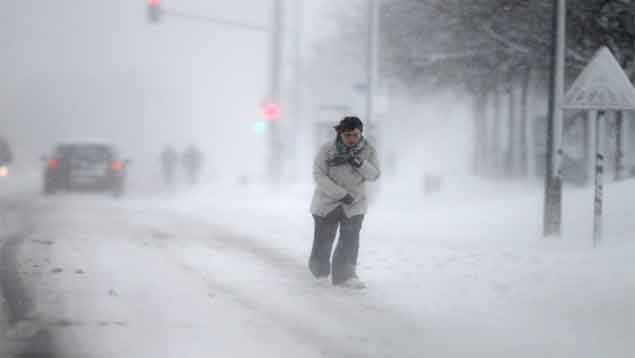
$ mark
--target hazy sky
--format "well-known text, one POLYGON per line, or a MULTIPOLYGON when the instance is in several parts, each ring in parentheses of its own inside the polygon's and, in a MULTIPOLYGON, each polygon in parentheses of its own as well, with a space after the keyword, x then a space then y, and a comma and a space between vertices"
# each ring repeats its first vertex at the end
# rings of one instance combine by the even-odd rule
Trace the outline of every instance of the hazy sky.
MULTIPOLYGON (((264 138, 253 133, 251 127, 259 115, 258 105, 266 92, 268 61, 268 34, 187 21, 168 17, 159 25, 148 24, 146 17, 146 4, 144 0, 62 0, 52 1, 30 0, 0 0, 3 10, 0 14, 0 110, 2 127, 28 151, 38 151, 61 139, 80 137, 101 137, 114 140, 136 155, 148 155, 166 143, 175 143, 179 148, 190 142, 196 142, 217 154, 232 151, 237 158, 254 158, 253 151, 263 150, 264 138)), ((270 2, 247 0, 217 1, 192 0, 173 1, 164 0, 164 7, 262 25, 268 24, 270 2)), ((310 38, 316 31, 315 25, 320 13, 320 2, 309 2, 306 17, 312 21, 305 26, 310 38)))

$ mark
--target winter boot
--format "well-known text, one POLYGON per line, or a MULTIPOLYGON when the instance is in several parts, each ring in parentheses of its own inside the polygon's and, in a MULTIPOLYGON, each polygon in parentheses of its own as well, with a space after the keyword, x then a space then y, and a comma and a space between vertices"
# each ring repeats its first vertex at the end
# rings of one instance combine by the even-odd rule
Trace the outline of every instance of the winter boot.
POLYGON ((337 286, 345 288, 355 289, 359 289, 358 290, 367 288, 367 285, 357 277, 352 277, 338 284, 337 285, 337 286))

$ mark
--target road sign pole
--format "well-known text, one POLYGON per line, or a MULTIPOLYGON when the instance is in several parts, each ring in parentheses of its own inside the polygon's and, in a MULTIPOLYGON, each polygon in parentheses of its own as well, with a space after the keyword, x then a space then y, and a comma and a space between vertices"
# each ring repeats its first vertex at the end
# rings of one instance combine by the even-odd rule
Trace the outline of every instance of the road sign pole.
POLYGON ((597 246, 602 240, 603 179, 605 168, 605 158, 604 153, 605 149, 604 138, 606 138, 606 128, 605 111, 609 110, 616 111, 635 110, 635 89, 623 69, 607 47, 601 47, 596 53, 571 86, 560 107, 565 109, 586 110, 597 111, 597 116, 591 119, 595 120, 595 184, 593 230, 593 245, 597 246))
POLYGON ((602 141, 604 134, 605 118, 604 111, 598 111, 597 114, 595 126, 595 150, 596 154, 595 177, 594 209, 593 230, 593 244, 595 248, 600 242, 602 238, 602 220, 603 198, 603 183, 604 161, 604 157, 602 141))

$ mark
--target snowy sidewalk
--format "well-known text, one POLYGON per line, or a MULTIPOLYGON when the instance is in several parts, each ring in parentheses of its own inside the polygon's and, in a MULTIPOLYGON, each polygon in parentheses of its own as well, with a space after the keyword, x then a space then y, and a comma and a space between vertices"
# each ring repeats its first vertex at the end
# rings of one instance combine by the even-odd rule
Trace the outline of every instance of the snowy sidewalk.
MULTIPOLYGON (((467 191, 423 198, 394 196, 380 197, 364 223, 359 273, 371 285, 363 301, 393 310, 417 323, 420 327, 419 346, 414 351, 441 357, 470 356, 505 357, 565 356, 586 357, 630 357, 635 348, 635 245, 631 236, 635 229, 632 204, 634 182, 608 185, 606 192, 605 240, 600 248, 593 249, 591 243, 592 194, 590 190, 566 190, 565 197, 564 237, 560 240, 548 240, 540 238, 541 188, 527 189, 518 187, 490 188, 474 187, 467 191)), ((238 191, 200 191, 175 199, 168 204, 156 204, 168 212, 176 212, 220 225, 258 246, 266 247, 294 261, 303 271, 312 236, 312 221, 307 211, 311 191, 302 188, 273 195, 258 189, 238 191)))

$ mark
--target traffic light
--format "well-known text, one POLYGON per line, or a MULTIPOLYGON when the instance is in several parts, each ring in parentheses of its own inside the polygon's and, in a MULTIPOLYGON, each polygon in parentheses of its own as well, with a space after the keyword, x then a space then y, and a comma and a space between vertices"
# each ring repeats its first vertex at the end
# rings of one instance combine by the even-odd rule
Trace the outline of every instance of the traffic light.
POLYGON ((280 117, 281 113, 281 109, 279 104, 275 102, 271 101, 266 101, 262 106, 262 112, 263 116, 266 121, 271 122, 277 121, 280 117))
POLYGON ((161 7, 160 0, 147 0, 148 20, 149 22, 153 23, 157 23, 160 21, 161 13, 161 7))
POLYGON ((267 125, 269 124, 263 120, 257 120, 252 126, 252 130, 255 134, 260 135, 264 134, 267 130, 267 125))

